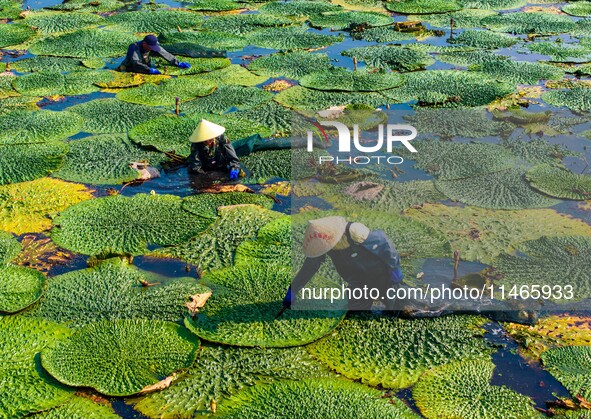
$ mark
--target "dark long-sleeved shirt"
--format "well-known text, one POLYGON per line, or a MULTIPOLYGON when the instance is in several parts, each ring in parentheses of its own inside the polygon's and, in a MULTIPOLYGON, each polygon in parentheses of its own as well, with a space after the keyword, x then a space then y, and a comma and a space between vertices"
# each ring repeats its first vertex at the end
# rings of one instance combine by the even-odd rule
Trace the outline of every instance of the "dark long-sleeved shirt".
POLYGON ((120 66, 123 70, 132 72, 149 74, 151 64, 150 55, 154 54, 166 60, 170 65, 178 66, 179 62, 177 58, 161 47, 159 52, 148 50, 144 50, 142 45, 143 41, 139 41, 130 45, 128 49, 126 57, 120 66))
POLYGON ((191 146, 191 153, 189 157, 190 170, 194 172, 201 172, 215 170, 240 169, 240 163, 235 150, 227 137, 223 136, 217 138, 213 147, 209 148, 203 143, 193 143, 191 146))

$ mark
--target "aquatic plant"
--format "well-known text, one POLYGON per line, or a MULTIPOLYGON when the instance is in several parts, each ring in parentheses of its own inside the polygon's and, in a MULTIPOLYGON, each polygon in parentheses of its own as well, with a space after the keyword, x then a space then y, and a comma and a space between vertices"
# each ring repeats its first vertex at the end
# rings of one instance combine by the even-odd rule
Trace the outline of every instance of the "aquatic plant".
POLYGON ((203 79, 198 76, 187 76, 185 77, 163 80, 160 84, 146 83, 137 87, 122 90, 116 95, 117 99, 127 102, 152 106, 167 106, 171 108, 175 105, 176 98, 185 101, 210 94, 215 90, 216 84, 207 80, 203 79))
POLYGON ((18 255, 21 249, 21 245, 20 244, 13 235, 7 232, 0 231, 0 266, 8 263, 18 255))
POLYGON ((230 192, 226 193, 219 193, 215 194, 203 193, 184 198, 182 204, 183 209, 199 216, 210 218, 218 218, 218 207, 226 206, 247 204, 258 205, 264 208, 271 209, 274 203, 272 199, 264 195, 255 193, 237 192, 230 192))
POLYGON ((437 56, 437 59, 442 62, 455 65, 464 66, 479 65, 487 62, 501 60, 505 60, 510 57, 499 55, 495 52, 486 50, 478 50, 476 51, 460 51, 443 53, 437 56))
MULTIPOLYGON (((502 136, 502 134, 511 133, 513 128, 510 124, 489 119, 486 112, 481 109, 449 109, 441 110, 437 109, 419 108, 412 114, 404 118, 422 134, 431 133, 445 139, 451 139, 455 137, 463 137, 473 139, 491 136, 502 136)), ((483 160, 479 163, 486 164, 493 158, 492 168, 483 170, 495 170, 502 166, 502 162, 493 157, 498 153, 502 153, 504 158, 511 159, 508 153, 503 153, 498 147, 487 145, 483 143, 466 144, 458 143, 438 143, 434 144, 435 151, 430 149, 431 141, 429 147, 421 146, 425 151, 425 155, 417 156, 417 166, 432 173, 444 176, 457 176, 462 177, 466 173, 474 173, 473 167, 462 173, 462 167, 454 167, 457 163, 442 160, 437 156, 440 152, 444 153, 459 154, 458 158, 462 159, 461 154, 477 156, 472 158, 483 160)))
POLYGON ((31 12, 24 18, 24 23, 36 29, 43 34, 50 34, 67 32, 90 27, 95 27, 104 24, 105 19, 99 15, 88 13, 83 13, 75 12, 71 13, 65 12, 42 12, 31 12))
POLYGON ((89 398, 80 396, 74 396, 65 403, 59 406, 46 411, 41 412, 31 415, 30 418, 37 419, 116 419, 121 417, 115 413, 110 404, 96 403, 89 398))
POLYGON ((29 40, 36 35, 36 31, 28 26, 21 24, 2 24, 0 27, 0 48, 17 45, 29 40))
POLYGON ((236 249, 234 261, 236 265, 255 263, 270 263, 285 264, 291 257, 292 247, 291 233, 291 217, 285 216, 271 221, 262 227, 259 231, 256 240, 247 240, 241 243, 236 249))
POLYGON ((274 101, 269 101, 244 111, 238 112, 229 115, 236 123, 243 124, 253 124, 268 128, 271 135, 280 136, 284 136, 291 132, 295 117, 293 113, 288 109, 274 101))
POLYGON ((473 9, 465 9, 444 14, 412 15, 408 16, 409 21, 420 20, 437 28, 448 28, 450 25, 450 19, 454 18, 454 28, 461 29, 477 28, 482 27, 481 20, 486 17, 499 15, 499 13, 491 10, 487 10, 479 8, 473 9))
POLYGON ((541 359, 545 368, 569 390, 573 397, 581 396, 584 400, 591 398, 591 387, 589 381, 589 375, 591 371, 591 347, 587 346, 566 346, 568 347, 555 348, 548 350, 541 355, 541 359))
POLYGON ((259 10, 260 13, 281 16, 286 16, 296 18, 305 18, 327 12, 339 12, 344 9, 340 6, 320 1, 301 0, 303 1, 289 2, 282 2, 278 1, 265 3, 259 10))
POLYGON ((41 273, 35 270, 14 265, 8 264, 0 266, 0 277, 3 279, 0 282, 0 312, 9 313, 15 313, 29 306, 39 299, 43 291, 45 283, 45 276, 41 273))
POLYGON ((298 51, 284 53, 277 53, 257 58, 248 64, 248 69, 258 74, 274 77, 280 77, 284 76, 294 79, 299 79, 308 74, 318 71, 327 70, 332 67, 328 56, 324 53, 313 53, 298 51))
POLYGON ((574 111, 591 111, 591 89, 580 87, 576 87, 568 90, 553 90, 546 92, 542 95, 542 99, 550 105, 561 107, 566 107, 574 111))
POLYGON ((80 71, 86 69, 82 65, 80 59, 63 57, 39 56, 28 58, 16 61, 11 63, 11 68, 19 72, 25 73, 29 72, 50 71, 48 72, 56 71, 61 72, 80 71))
POLYGON ((241 9, 245 7, 244 3, 238 1, 230 0, 191 0, 187 2, 187 9, 191 10, 200 11, 210 11, 214 12, 231 11, 241 9))
POLYGON ((180 32, 176 31, 163 33, 159 34, 159 41, 164 44, 185 43, 190 43, 200 45, 204 47, 225 50, 240 50, 248 45, 248 41, 243 37, 239 35, 220 31, 220 28, 206 30, 204 31, 186 31, 180 32))
POLYGON ((426 1, 422 0, 403 0, 401 1, 390 1, 386 3, 386 8, 391 11, 404 14, 421 14, 442 13, 456 11, 462 9, 462 6, 453 0, 430 0, 426 1))
POLYGON ((138 194, 130 198, 119 195, 95 199, 69 208, 54 219, 54 228, 52 232, 52 238, 58 245, 70 250, 89 255, 99 255, 120 254, 139 255, 145 253, 148 245, 153 244, 164 246, 182 243, 206 228, 212 221, 192 214, 181 209, 181 198, 171 195, 156 195, 138 194))
POLYGON ((107 82, 112 78, 110 73, 102 71, 96 71, 86 70, 67 73, 62 73, 58 71, 42 71, 20 76, 14 80, 13 85, 16 91, 22 94, 32 96, 72 95, 78 95, 87 94, 99 91, 99 88, 94 84, 97 82, 107 82))
POLYGON ((353 57, 365 62, 368 66, 385 68, 393 70, 406 71, 413 71, 422 69, 434 63, 434 61, 430 55, 424 52, 412 50, 401 46, 376 45, 374 46, 353 48, 343 51, 342 55, 353 57))
POLYGON ((115 14, 107 18, 107 24, 114 25, 114 29, 129 32, 145 33, 149 32, 156 33, 171 31, 178 28, 185 29, 197 27, 201 26, 204 20, 202 15, 184 10, 156 10, 154 11, 137 11, 115 14))
POLYGON ((393 23, 393 19, 389 16, 382 13, 373 12, 337 11, 332 11, 328 12, 324 12, 311 15, 308 19, 310 26, 318 28, 329 28, 332 30, 345 30, 360 25, 372 27, 389 25, 393 23))
POLYGON ((237 15, 215 16, 205 20, 203 24, 203 28, 216 31, 237 35, 242 35, 265 28, 272 27, 280 27, 292 25, 295 22, 285 17, 281 17, 263 14, 235 14, 237 15))
POLYGON ((125 2, 121 0, 70 0, 69 2, 46 6, 45 9, 61 11, 70 11, 105 12, 111 12, 122 8, 126 6, 125 2))
POLYGON ((428 31, 410 32, 404 32, 393 30, 392 26, 388 25, 389 26, 384 26, 364 28, 360 31, 355 31, 351 33, 351 38, 373 42, 385 43, 428 38, 432 33, 428 31))
POLYGON ((46 176, 59 168, 65 155, 68 151, 67 144, 60 142, 49 142, 37 144, 18 144, 0 145, 0 185, 29 181, 37 179, 46 176))
POLYGON ((51 347, 43 349, 41 355, 41 363, 48 372, 61 382, 71 386, 84 387, 91 387, 103 394, 115 396, 128 396, 138 393, 146 387, 156 384, 164 377, 170 376, 177 370, 190 367, 196 357, 199 341, 196 337, 177 324, 154 320, 113 320, 92 323, 77 330, 70 336, 51 347))
POLYGON ((567 16, 557 15, 545 13, 519 12, 515 13, 510 13, 486 17, 481 21, 482 25, 494 31, 518 34, 538 34, 545 35, 565 33, 571 32, 575 27, 575 22, 567 16))
POLYGON ((563 167, 547 164, 543 164, 531 168, 525 175, 531 186, 540 191, 550 196, 564 199, 585 200, 591 199, 591 176, 581 174, 577 174, 563 167))
POLYGON ((195 80, 205 80, 215 84, 216 85, 227 85, 250 86, 254 86, 262 83, 269 78, 265 76, 259 76, 251 72, 246 68, 236 64, 234 64, 224 68, 199 75, 195 77, 195 80))
POLYGON ((507 48, 512 46, 519 42, 519 39, 506 34, 479 30, 468 30, 463 32, 453 40, 454 44, 458 44, 471 46, 479 48, 494 49, 503 48, 507 48))
POLYGON ((527 45, 528 49, 537 53, 550 56, 552 61, 577 62, 588 62, 591 55, 591 49, 589 46, 577 44, 566 44, 554 42, 535 42, 527 45))
MULTIPOLYGON (((191 68, 187 69, 183 69, 170 65, 164 60, 158 57, 156 57, 154 61, 155 65, 166 75, 174 75, 178 76, 189 75, 212 72, 223 69, 231 65, 231 61, 227 58, 199 58, 183 57, 182 60, 190 64, 191 68)), ((181 55, 179 51, 175 51, 171 48, 169 52, 181 55)))
POLYGON ((526 62, 507 60, 496 60, 483 63, 470 68, 471 70, 475 70, 483 73, 487 76, 493 79, 506 81, 518 84, 536 84, 541 80, 558 80, 564 78, 564 70, 547 64, 526 62))
POLYGON ((570 3, 562 6, 561 10, 566 13, 573 16, 582 17, 591 17, 591 2, 582 1, 575 3, 570 3))
POLYGON ((259 88, 227 85, 219 87, 210 95, 192 100, 184 103, 182 107, 185 114, 189 115, 197 113, 206 113, 223 114, 235 110, 247 110, 267 102, 273 98, 273 94, 259 88))
POLYGON ((333 106, 340 106, 352 104, 363 104, 376 107, 384 104, 386 100, 380 94, 372 92, 365 93, 355 92, 339 92, 315 90, 306 88, 301 86, 295 86, 280 92, 275 96, 274 100, 286 107, 297 110, 308 111, 319 111, 327 109, 333 106))
POLYGON ((34 111, 16 110, 7 114, 0 115, 0 144, 25 144, 46 142, 50 142, 54 140, 62 140, 79 132, 83 123, 82 117, 73 113, 62 111, 58 112, 50 111, 34 111))
POLYGON ((528 3, 524 0, 458 0, 464 9, 496 10, 502 10, 515 9, 523 6, 528 3))
POLYGON ((300 79, 300 85, 312 89, 330 91, 351 91, 356 92, 385 90, 400 86, 404 80, 403 76, 397 73, 367 72, 369 71, 351 71, 341 67, 335 67, 328 70, 312 73, 305 76, 300 79))
POLYGON ((319 48, 328 46, 344 41, 344 35, 327 35, 309 32, 307 26, 297 26, 295 27, 272 27, 252 32, 246 35, 250 44, 263 48, 273 49, 283 51, 290 51, 294 50, 319 48))

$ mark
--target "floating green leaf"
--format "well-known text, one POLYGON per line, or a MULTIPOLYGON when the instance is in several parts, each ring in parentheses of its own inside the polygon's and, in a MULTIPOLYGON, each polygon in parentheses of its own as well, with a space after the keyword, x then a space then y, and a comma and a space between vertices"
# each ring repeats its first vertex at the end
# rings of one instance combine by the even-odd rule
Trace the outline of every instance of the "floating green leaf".
POLYGON ((491 49, 506 48, 513 46, 519 41, 519 39, 506 34, 479 30, 470 30, 462 32, 459 36, 454 38, 453 42, 456 44, 466 45, 481 48, 491 49))
POLYGON ((49 142, 55 140, 62 140, 79 132, 83 123, 83 119, 79 116, 73 113, 63 111, 59 112, 47 111, 19 111, 21 110, 8 113, 0 116, 0 144, 23 144, 45 142, 49 142))
POLYGON ((296 27, 274 27, 259 30, 248 34, 247 38, 250 44, 263 48, 273 49, 283 51, 320 48, 329 46, 344 41, 343 35, 326 35, 317 33, 309 32, 307 26, 298 26, 296 27))
POLYGON ((339 11, 337 12, 327 12, 311 15, 309 19, 309 22, 312 27, 325 28, 329 28, 332 30, 345 30, 360 25, 372 27, 389 25, 394 22, 391 17, 382 13, 370 12, 339 11))
POLYGON ((544 35, 566 33, 570 32, 575 28, 575 24, 573 20, 567 16, 557 15, 545 13, 518 12, 486 17, 480 22, 486 27, 494 31, 518 34, 529 34, 531 33, 544 35))
POLYGON ((583 1, 578 2, 566 4, 560 9, 566 13, 573 16, 582 17, 591 17, 591 2, 583 1))
POLYGON ((191 65, 191 69, 181 69, 175 66, 171 66, 163 59, 156 57, 154 61, 156 67, 161 69, 164 74, 169 75, 192 75, 201 73, 212 72, 225 68, 231 65, 229 58, 182 58, 183 61, 187 62, 191 65))
MULTIPOLYGON (((344 311, 306 309, 305 303, 301 308, 286 311, 281 318, 275 319, 276 314, 282 307, 282 300, 291 280, 291 268, 275 265, 243 265, 209 272, 203 282, 214 291, 206 306, 194 319, 186 319, 185 325, 199 336, 210 341, 240 346, 281 347, 296 346, 312 342, 325 335, 337 326, 344 314, 344 311)), ((332 307, 327 301, 324 309, 332 307)))
POLYGON ((566 44, 554 42, 537 42, 526 45, 528 49, 541 54, 550 56, 552 61, 565 62, 588 62, 591 56, 591 50, 588 46, 584 46, 579 44, 566 44))
POLYGON ((92 200, 72 207, 62 212, 54 221, 55 227, 52 231, 52 238, 58 245, 70 250, 89 255, 129 254, 136 255, 146 253, 148 244, 155 244, 163 246, 178 244, 187 240, 206 228, 212 221, 192 214, 181 209, 181 199, 172 195, 153 195, 139 194, 129 198, 119 195, 92 200))
POLYGON ((327 109, 333 106, 340 106, 352 104, 363 104, 373 106, 378 106, 382 105, 386 102, 385 98, 377 93, 338 92, 332 92, 309 89, 299 86, 295 86, 281 92, 275 96, 275 100, 282 105, 296 110, 315 111, 319 111, 327 109))
POLYGON ((176 31, 172 32, 167 32, 159 35, 160 42, 164 44, 181 43, 191 43, 203 46, 202 47, 226 50, 240 50, 248 45, 248 41, 243 37, 239 35, 222 32, 220 31, 223 26, 214 30, 209 30, 205 32, 200 32, 186 31, 180 32, 176 31))
POLYGON ((404 32, 393 30, 391 25, 385 26, 365 28, 360 31, 355 31, 351 33, 351 38, 372 42, 385 43, 411 40, 415 40, 418 38, 428 37, 431 33, 427 31, 421 31, 413 33, 411 32, 404 32))
POLYGON ((21 249, 21 245, 20 244, 13 235, 7 232, 0 231, 0 266, 8 263, 18 255, 21 249))
POLYGON ((523 0, 459 0, 460 4, 466 9, 493 10, 502 10, 515 9, 523 6, 527 4, 527 1, 523 0))
POLYGON ((29 417, 33 419, 117 419, 121 417, 116 414, 109 404, 102 404, 96 403, 90 399, 85 397, 75 396, 66 403, 53 409, 35 414, 29 417))
POLYGON ((0 73, 0 99, 3 99, 21 96, 13 89, 12 83, 17 77, 13 74, 8 72, 3 72, 5 73, 0 73))
POLYGON ((51 227, 51 220, 47 217, 63 210, 72 205, 92 198, 91 194, 83 185, 68 183, 56 179, 43 178, 32 181, 0 186, 0 230, 10 231, 18 235, 29 232, 41 232, 51 227))
POLYGON ((569 390, 573 397, 580 397, 587 399, 591 397, 591 383, 588 381, 591 373, 591 347, 587 346, 570 346, 566 347, 549 349, 540 356, 545 368, 569 390))
POLYGON ((575 111, 591 111, 591 89, 582 87, 576 87, 569 90, 553 90, 546 92, 542 95, 542 99, 552 106, 566 107, 575 111))
POLYGON ((536 84, 541 80, 557 80, 564 77, 564 71, 557 67, 541 63, 535 63, 507 60, 497 60, 483 63, 474 67, 473 69, 483 73, 490 78, 497 80, 502 80, 518 84, 536 84))
POLYGON ((21 73, 46 71, 50 72, 55 71, 62 72, 77 71, 84 70, 80 60, 75 58, 54 57, 42 56, 38 56, 15 61, 11 63, 11 68, 21 73))
POLYGON ((298 150, 284 149, 286 150, 278 150, 260 151, 252 153, 242 158, 242 162, 248 172, 248 177, 243 181, 246 183, 266 183, 270 178, 296 179, 301 177, 312 176, 316 173, 315 168, 308 162, 312 159, 317 159, 320 154, 311 154, 302 149, 298 150))
POLYGON ((331 69, 319 72, 312 73, 305 76, 300 80, 300 84, 305 87, 318 90, 337 91, 377 91, 389 89, 400 86, 403 82, 403 76, 397 73, 387 73, 363 71, 351 71, 341 67, 335 67, 331 69))
POLYGON ((45 282, 45 278, 43 274, 33 269, 12 265, 0 266, 0 312, 11 313, 17 312, 29 306, 41 297, 45 282))
POLYGON ((216 88, 215 84, 198 76, 186 76, 186 77, 163 80, 160 84, 147 83, 140 86, 123 90, 116 95, 117 99, 127 102, 155 106, 173 106, 177 97, 182 101, 189 100, 198 97, 207 95, 213 92, 216 88))
POLYGON ((59 384, 44 372, 38 360, 38 354, 42 349, 71 334, 70 330, 57 324, 35 319, 28 319, 21 316, 0 316, 0 374, 3 378, 0 382, 0 398, 3 402, 0 406, 0 416, 4 418, 20 418, 32 413, 52 408, 63 404, 72 396, 72 392, 59 384))
POLYGON ((273 101, 269 101, 250 109, 231 114, 231 116, 237 124, 255 124, 269 129, 271 135, 283 136, 290 132, 294 121, 293 112, 273 101))
POLYGON ((26 144, 0 145, 0 185, 34 180, 40 178, 49 174, 60 167, 64 156, 68 150, 68 146, 60 142, 47 142, 49 143, 31 144, 26 144))
POLYGON ((244 3, 238 1, 232 0, 191 0, 186 3, 190 3, 186 8, 190 10, 203 11, 212 11, 216 12, 236 10, 244 8, 244 3))
POLYGON ((196 76, 195 80, 204 80, 215 84, 216 85, 227 85, 250 86, 254 86, 262 83, 269 78, 265 76, 258 76, 247 69, 237 64, 234 64, 227 67, 214 71, 213 71, 196 76))
POLYGON ((204 113, 209 113, 222 114, 230 111, 251 109, 252 108, 269 101, 273 98, 273 94, 264 90, 253 87, 246 87, 229 85, 218 87, 212 94, 202 98, 198 98, 183 104, 182 108, 185 114, 204 113))
POLYGON ((390 1, 386 3, 386 8, 391 11, 404 14, 421 14, 442 13, 456 11, 462 9, 462 6, 453 0, 404 0, 400 1, 390 1))
POLYGON ((160 278, 155 275, 138 269, 118 259, 111 259, 91 268, 69 272, 52 278, 41 300, 25 313, 26 316, 40 318, 77 327, 102 320, 131 319, 161 320, 175 322, 181 319, 188 311, 185 305, 190 300, 190 296, 207 290, 202 286, 197 284, 193 278, 179 278, 160 283, 165 278, 160 278), (146 283, 152 285, 146 287, 146 283))
POLYGON ((49 34, 67 32, 90 27, 97 26, 104 24, 104 18, 98 15, 89 13, 46 12, 32 12, 26 16, 24 22, 28 25, 37 29, 44 34, 49 34))
POLYGON ((61 341, 51 348, 46 348, 42 351, 41 360, 43 367, 58 380, 71 386, 91 387, 104 394, 116 396, 126 396, 138 393, 145 387, 155 384, 180 369, 189 367, 195 359, 200 340, 183 328, 173 323, 154 320, 114 320, 92 323, 78 330, 70 337, 61 341))
POLYGON ((528 397, 517 393, 503 386, 494 386, 490 385, 495 365, 489 360, 472 360, 456 362, 436 368, 425 373, 413 389, 413 396, 422 413, 429 419, 444 417, 450 417, 484 419, 511 417, 518 419, 530 419, 542 416, 533 408, 533 401, 528 397))
POLYGON ((487 357, 493 350, 481 339, 485 331, 480 327, 486 322, 483 318, 467 316, 447 316, 443 318, 407 320, 380 315, 370 315, 357 314, 349 317, 343 321, 336 332, 308 346, 309 352, 316 358, 346 377, 374 386, 399 389, 413 385, 426 370, 455 361, 487 357))
POLYGON ((83 131, 93 133, 125 133, 137 125, 155 118, 164 113, 163 110, 147 106, 129 103, 113 99, 97 99, 67 108, 68 111, 73 112, 84 118, 83 131))
POLYGON ((119 0, 70 0, 70 1, 45 7, 46 9, 64 11, 76 11, 101 12, 111 12, 126 7, 126 2, 119 0))
POLYGON ((241 390, 257 383, 271 382, 280 379, 305 379, 330 375, 327 371, 310 357, 303 348, 280 349, 276 348, 263 349, 238 348, 214 346, 204 346, 198 359, 182 378, 174 383, 171 387, 144 397, 135 405, 135 409, 152 418, 169 419, 180 417, 191 417, 209 409, 212 397, 218 402, 233 395, 241 390))
POLYGON ((481 20, 486 17, 499 15, 497 13, 491 10, 473 9, 466 9, 446 14, 416 15, 408 16, 408 20, 412 21, 416 20, 420 20, 437 28, 450 28, 450 20, 453 16, 454 22, 454 28, 462 29, 473 28, 482 28, 481 20))
POLYGON ((413 71, 425 68, 434 63, 433 58, 425 52, 417 51, 399 46, 379 45, 374 46, 361 47, 345 50, 342 54, 346 56, 353 57, 365 62, 368 66, 385 68, 402 71, 413 71))
POLYGON ((299 0, 292 2, 281 2, 279 1, 266 3, 258 9, 260 13, 269 14, 279 16, 286 16, 298 18, 305 18, 327 12, 339 12, 343 10, 343 8, 337 5, 322 1, 299 0))
POLYGON ((107 23, 114 25, 118 30, 141 33, 152 32, 157 33, 171 31, 178 28, 185 29, 199 27, 203 21, 202 15, 184 10, 157 10, 153 11, 141 11, 121 13, 116 14, 107 18, 107 23))
POLYGON ((591 199, 591 176, 574 173, 563 167, 547 164, 542 164, 532 168, 526 173, 526 177, 532 187, 550 196, 564 199, 585 200, 591 199))
POLYGON ((254 193, 238 192, 231 192, 227 193, 220 193, 214 194, 204 193, 190 196, 183 199, 182 208, 192 213, 203 217, 214 218, 218 218, 218 207, 224 206, 250 204, 262 206, 264 208, 271 209, 274 203, 272 199, 264 195, 254 193))
POLYGON ((493 61, 504 60, 508 59, 509 57, 496 54, 496 52, 485 50, 479 50, 475 51, 460 51, 443 53, 437 56, 437 59, 442 62, 455 65, 464 66, 478 65, 493 61))
POLYGON ((217 16, 205 20, 203 27, 210 30, 219 31, 236 35, 243 35, 247 33, 265 28, 287 26, 292 25, 293 21, 287 18, 280 17, 262 14, 239 14, 235 15, 217 16))
MULTIPOLYGON (((23 110, 30 111, 34 110, 38 110, 37 103, 43 99, 39 97, 17 96, 15 97, 0 98, 0 116, 16 111, 23 110)), ((2 94, 2 88, 0 85, 0 97, 2 94)), ((2 79, 0 76, 0 80, 2 79)))
POLYGON ((327 70, 332 67, 329 59, 327 55, 323 53, 313 53, 297 51, 286 53, 277 53, 255 59, 248 64, 248 69, 258 74, 274 77, 288 77, 294 79, 298 79, 308 74, 318 71, 327 70))
POLYGON ((515 156, 533 164, 541 164, 545 163, 556 164, 564 157, 574 155, 571 151, 560 145, 556 144, 552 144, 543 139, 535 139, 528 141, 518 139, 516 140, 508 141, 504 143, 504 147, 508 148, 515 156))
POLYGON ((22 12, 22 8, 23 4, 21 0, 0 0, 0 19, 17 19, 22 12))
POLYGON ((102 71, 94 71, 87 70, 68 73, 63 73, 56 71, 51 71, 38 72, 18 77, 13 83, 15 90, 22 94, 32 96, 73 95, 78 95, 87 94, 99 91, 99 88, 94 84, 97 82, 109 82, 112 78, 110 73, 102 71))
POLYGON ((93 58, 113 57, 122 55, 127 49, 130 44, 137 41, 136 36, 128 33, 116 32, 100 29, 83 29, 76 31, 57 35, 44 38, 36 42, 30 47, 29 52, 39 55, 44 55, 68 57, 93 58))
POLYGON ((235 265, 255 263, 272 263, 283 264, 291 258, 292 245, 291 244, 291 218, 286 216, 272 221, 267 224, 260 229, 256 240, 248 240, 241 243, 236 249, 235 260, 235 265))
POLYGON ((19 24, 2 24, 0 27, 0 48, 3 48, 23 43, 31 38, 36 35, 36 31, 29 27, 25 25, 19 24))
MULTIPOLYGON (((476 260, 485 263, 489 263, 502 253, 509 253, 515 250, 519 244, 527 240, 537 239, 543 236, 567 236, 572 235, 591 236, 591 229, 589 225, 580 220, 574 219, 549 209, 533 209, 513 211, 497 210, 489 210, 471 207, 450 207, 440 204, 427 204, 418 209, 409 209, 405 211, 405 215, 439 231, 449 239, 454 249, 458 250, 462 259, 470 261, 476 260)), ((561 267, 556 264, 556 269, 561 267)))

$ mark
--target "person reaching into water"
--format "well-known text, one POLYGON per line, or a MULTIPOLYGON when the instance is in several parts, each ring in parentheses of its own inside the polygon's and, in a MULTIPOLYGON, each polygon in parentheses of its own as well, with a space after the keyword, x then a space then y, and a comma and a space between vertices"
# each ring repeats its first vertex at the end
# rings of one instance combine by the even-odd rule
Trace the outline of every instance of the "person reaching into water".
POLYGON ((159 45, 156 35, 149 34, 141 41, 131 44, 128 48, 127 54, 124 60, 117 69, 123 71, 156 75, 161 74, 161 72, 152 66, 150 56, 155 55, 164 59, 170 64, 182 69, 188 69, 192 66, 186 62, 180 62, 175 56, 171 54, 159 45))

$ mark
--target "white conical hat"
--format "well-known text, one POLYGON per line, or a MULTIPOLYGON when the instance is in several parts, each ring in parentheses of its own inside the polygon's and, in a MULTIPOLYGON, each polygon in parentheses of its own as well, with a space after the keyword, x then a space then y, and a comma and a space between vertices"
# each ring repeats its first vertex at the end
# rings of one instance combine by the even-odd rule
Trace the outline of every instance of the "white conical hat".
POLYGON ((198 143, 210 140, 218 137, 224 133, 226 129, 225 127, 219 125, 206 120, 202 119, 188 140, 193 143, 198 143))
POLYGON ((339 241, 345 232, 347 222, 345 218, 338 216, 331 216, 323 218, 309 221, 304 237, 303 250, 305 256, 313 258, 323 255, 332 249, 339 241))

